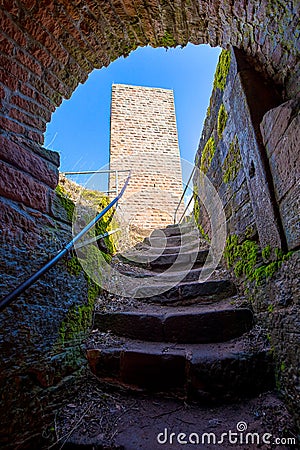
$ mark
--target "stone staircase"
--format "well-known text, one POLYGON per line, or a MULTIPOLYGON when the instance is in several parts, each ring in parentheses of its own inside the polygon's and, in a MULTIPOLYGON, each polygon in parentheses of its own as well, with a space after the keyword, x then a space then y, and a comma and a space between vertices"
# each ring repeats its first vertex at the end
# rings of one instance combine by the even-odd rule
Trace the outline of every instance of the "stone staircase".
POLYGON ((96 311, 94 325, 98 332, 110 337, 103 342, 91 344, 86 351, 91 370, 103 383, 132 391, 171 394, 181 398, 192 398, 207 403, 239 400, 244 397, 254 396, 274 387, 273 360, 268 349, 259 345, 254 346, 251 340, 251 330, 253 326, 253 317, 251 309, 240 302, 234 284, 228 279, 219 278, 226 273, 218 268, 209 280, 200 282, 199 278, 205 262, 205 271, 213 261, 207 243, 200 238, 197 230, 191 225, 186 224, 181 226, 177 225, 154 231, 151 236, 115 260, 118 270, 127 276, 137 276, 140 284, 135 290, 135 298, 114 308, 106 308, 96 311))

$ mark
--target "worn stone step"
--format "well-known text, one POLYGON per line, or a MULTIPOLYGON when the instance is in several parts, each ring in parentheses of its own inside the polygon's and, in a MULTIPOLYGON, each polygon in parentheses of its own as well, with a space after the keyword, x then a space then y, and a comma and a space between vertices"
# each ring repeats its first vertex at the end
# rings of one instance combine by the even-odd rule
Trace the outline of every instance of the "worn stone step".
POLYGON ((268 350, 247 351, 241 343, 182 345, 128 341, 126 344, 109 348, 105 347, 87 350, 87 357, 92 371, 99 379, 112 385, 153 392, 177 393, 184 396, 190 396, 206 402, 220 402, 226 400, 230 401, 251 396, 272 388, 274 384, 274 377, 272 357, 268 350))
POLYGON ((189 233, 194 230, 198 231, 195 226, 194 224, 177 224, 175 225, 170 225, 165 228, 161 228, 156 229, 152 232, 150 236, 156 236, 162 233, 164 233, 167 237, 176 236, 180 236, 180 235, 189 233))
POLYGON ((197 239, 190 242, 188 242, 180 246, 166 246, 161 248, 157 246, 151 246, 142 242, 135 245, 133 252, 134 254, 137 250, 139 252, 151 254, 177 254, 180 252, 189 252, 204 249, 208 249, 209 245, 197 239))
POLYGON ((191 304, 199 302, 216 302, 222 299, 231 297, 236 294, 236 286, 229 280, 213 280, 202 282, 198 282, 180 283, 176 285, 163 284, 158 279, 149 279, 148 283, 137 288, 135 292, 137 298, 143 299, 145 301, 165 305, 170 305, 191 304))
POLYGON ((199 250, 201 251, 184 252, 180 252, 180 254, 151 254, 139 252, 127 252, 122 254, 118 254, 118 258, 125 263, 151 269, 157 271, 161 271, 170 268, 171 266, 175 266, 179 268, 183 266, 184 267, 189 267, 191 268, 197 265, 204 265, 205 262, 208 263, 212 261, 210 256, 208 260, 209 250, 199 250))
POLYGON ((137 311, 126 311, 102 313, 96 312, 94 320, 94 327, 101 331, 105 332, 110 331, 114 334, 132 339, 157 342, 194 343, 202 343, 223 342, 239 336, 250 330, 253 324, 253 315, 249 308, 242 308, 236 309, 228 307, 226 309, 214 310, 207 308, 201 308, 195 309, 187 308, 178 312, 174 312, 174 308, 165 308, 159 307, 161 311, 150 309, 145 309, 137 311))
POLYGON ((205 243, 206 243, 198 231, 199 230, 192 230, 191 232, 180 235, 176 235, 166 236, 162 231, 159 233, 152 233, 150 237, 145 238, 142 242, 146 245, 153 247, 161 248, 170 247, 176 247, 189 244, 195 241, 199 241, 205 243))
MULTIPOLYGON (((179 284, 181 282, 189 282, 198 281, 205 278, 212 273, 212 268, 209 266, 197 268, 193 268, 185 271, 179 270, 175 267, 173 270, 169 270, 165 272, 160 273, 149 270, 145 270, 137 272, 135 269, 126 264, 126 266, 118 267, 118 271, 123 274, 129 277, 151 279, 155 278, 156 282, 163 283, 169 283, 175 285, 179 284)), ((213 270, 219 269, 220 267, 219 265, 217 268, 213 268, 213 270)))

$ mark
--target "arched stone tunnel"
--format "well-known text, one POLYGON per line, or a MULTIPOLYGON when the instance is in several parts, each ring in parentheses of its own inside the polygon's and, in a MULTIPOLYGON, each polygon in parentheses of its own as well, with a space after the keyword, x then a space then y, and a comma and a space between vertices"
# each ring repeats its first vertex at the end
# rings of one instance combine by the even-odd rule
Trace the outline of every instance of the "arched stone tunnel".
MULTIPOLYGON (((118 57, 125 56, 139 46, 167 47, 184 46, 190 43, 240 49, 245 60, 267 80, 274 82, 280 103, 295 101, 299 96, 300 59, 299 54, 299 23, 300 5, 298 1, 242 0, 234 1, 202 0, 53 0, 2 0, 0 8, 1 37, 0 42, 0 100, 1 104, 0 123, 0 155, 1 159, 0 196, 0 216, 4 281, 3 293, 7 292, 51 254, 55 252, 70 233, 70 227, 66 218, 60 225, 60 238, 56 238, 55 231, 60 214, 53 190, 58 182, 59 157, 56 153, 43 148, 44 133, 52 114, 65 98, 69 98, 80 82, 84 83, 92 70, 107 66, 118 57), (28 248, 39 248, 37 260, 28 248)), ((12 414, 19 404, 8 386, 15 375, 16 386, 22 391, 22 382, 27 386, 37 383, 43 388, 53 387, 57 376, 52 366, 45 372, 43 357, 45 348, 41 341, 41 335, 56 333, 70 306, 81 303, 81 295, 73 296, 78 280, 71 280, 63 287, 66 271, 47 279, 34 293, 34 301, 30 297, 30 293, 4 313, 3 325, 4 365, 2 384, 7 393, 5 404, 14 417, 6 431, 7 435, 25 427, 26 421, 12 414), (19 358, 26 346, 29 357, 19 358), (30 360, 39 363, 30 370, 30 360), (49 288, 48 283, 52 284, 46 298, 44 291, 49 288)), ((43 394, 39 398, 36 408, 43 408, 48 397, 43 394)), ((26 388, 19 403, 26 403, 32 394, 26 388)), ((288 246, 292 250, 299 248, 299 237, 288 246)), ((30 423, 25 438, 30 437, 35 426, 30 423)), ((299 141, 293 144, 295 151, 299 152, 299 141)), ((279 128, 274 118, 274 132, 279 128)), ((69 373, 66 367, 61 377, 69 373)), ((48 346, 54 346, 54 338, 48 346)), ((285 164, 284 159, 277 164, 285 164)))
POLYGON ((7 179, 2 178, 1 192, 3 196, 24 204, 45 213, 49 213, 48 187, 53 188, 57 181, 57 157, 50 152, 41 154, 40 147, 43 143, 43 134, 54 110, 59 106, 63 98, 69 98, 78 84, 83 83, 94 68, 100 68, 140 46, 150 45, 156 47, 204 43, 224 47, 231 45, 244 50, 258 69, 275 81, 282 92, 283 98, 288 99, 296 95, 298 86, 297 81, 299 73, 298 41, 299 27, 299 2, 242 1, 225 3, 216 0, 208 2, 191 1, 187 2, 178 1, 174 2, 163 1, 139 2, 124 1, 50 2, 25 1, 1 2, 1 116, 0 120, 3 158, 10 164, 10 168, 3 167, 7 179), (24 184, 31 183, 36 196, 26 196, 24 184))

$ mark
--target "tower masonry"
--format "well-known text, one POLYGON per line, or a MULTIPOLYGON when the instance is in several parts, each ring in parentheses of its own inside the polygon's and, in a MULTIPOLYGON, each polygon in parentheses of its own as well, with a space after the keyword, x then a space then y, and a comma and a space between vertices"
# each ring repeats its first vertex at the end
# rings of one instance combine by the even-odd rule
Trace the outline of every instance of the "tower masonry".
MULTIPOLYGON (((152 229, 172 223, 175 210, 182 194, 182 178, 173 90, 118 84, 113 84, 112 89, 111 113, 110 154, 110 170, 131 170, 131 179, 123 198, 120 203, 121 209, 127 221, 131 224, 144 229, 152 229)), ((118 175, 117 183, 120 188, 128 174, 121 171, 118 175)), ((109 190, 113 191, 116 186, 116 176, 111 173, 109 190)), ((183 211, 183 205, 179 213, 183 211)))

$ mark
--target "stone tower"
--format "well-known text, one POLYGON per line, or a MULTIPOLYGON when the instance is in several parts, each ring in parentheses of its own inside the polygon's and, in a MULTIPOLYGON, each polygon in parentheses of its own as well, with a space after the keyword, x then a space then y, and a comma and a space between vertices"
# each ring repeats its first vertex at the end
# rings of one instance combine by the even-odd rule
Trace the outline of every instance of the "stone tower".
MULTIPOLYGON (((111 113, 110 154, 110 170, 122 170, 131 169, 131 178, 130 183, 120 203, 121 209, 128 223, 144 229, 152 229, 173 223, 174 213, 182 194, 182 177, 173 92, 173 90, 117 84, 113 84, 112 89, 111 113)), ((119 173, 117 184, 121 187, 127 175, 126 173, 119 173)), ((115 176, 113 173, 110 177, 110 190, 114 191, 116 184, 115 176)))

